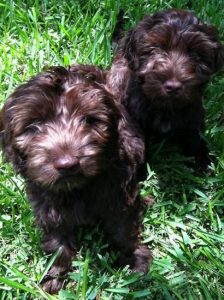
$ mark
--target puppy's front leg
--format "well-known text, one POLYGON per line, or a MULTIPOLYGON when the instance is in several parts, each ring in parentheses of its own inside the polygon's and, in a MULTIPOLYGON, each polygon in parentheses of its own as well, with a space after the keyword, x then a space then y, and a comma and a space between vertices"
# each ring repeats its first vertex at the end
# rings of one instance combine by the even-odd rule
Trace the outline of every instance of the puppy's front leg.
POLYGON ((205 172, 208 170, 208 166, 211 162, 212 161, 209 155, 209 152, 206 141, 201 137, 199 132, 196 128, 195 130, 184 130, 179 134, 177 138, 177 142, 181 148, 182 152, 185 156, 191 156, 195 158, 195 166, 197 170, 201 172, 205 172))
POLYGON ((65 275, 71 270, 72 260, 76 253, 76 245, 74 229, 74 221, 75 219, 73 214, 74 210, 73 206, 71 206, 71 202, 66 203, 64 199, 56 194, 41 188, 31 183, 28 186, 27 190, 28 196, 33 208, 37 224, 43 233, 42 248, 46 253, 52 254, 58 252, 57 258, 48 272, 41 282, 44 290, 52 294, 57 293, 64 284, 65 275))
POLYGON ((74 234, 67 232, 61 229, 51 230, 49 232, 45 232, 44 234, 42 246, 43 250, 48 253, 54 253, 55 251, 59 251, 58 257, 44 278, 41 283, 44 290, 52 294, 56 293, 63 287, 65 279, 65 275, 71 270, 72 264, 72 259, 76 253, 76 246, 74 238, 74 234))
POLYGON ((104 225, 105 231, 112 246, 120 252, 120 257, 118 261, 118 265, 121 266, 129 265, 133 271, 141 272, 145 274, 148 272, 149 265, 152 260, 152 256, 150 250, 145 246, 140 244, 140 240, 139 236, 140 232, 139 209, 139 205, 138 203, 129 207, 118 207, 112 212, 108 212, 107 216, 104 220, 104 225))

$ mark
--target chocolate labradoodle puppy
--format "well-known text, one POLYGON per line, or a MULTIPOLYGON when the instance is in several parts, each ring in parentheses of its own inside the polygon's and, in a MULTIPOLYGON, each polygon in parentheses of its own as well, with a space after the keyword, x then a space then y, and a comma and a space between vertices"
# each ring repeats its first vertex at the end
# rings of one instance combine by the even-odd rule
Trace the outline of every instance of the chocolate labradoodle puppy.
MULTIPOLYGON (((214 26, 206 24, 197 18, 194 13, 185 10, 169 9, 157 13, 151 16, 147 16, 132 29, 126 35, 119 43, 117 52, 107 78, 108 85, 113 94, 123 102, 133 119, 137 121, 144 133, 147 143, 155 139, 158 141, 165 138, 175 142, 185 155, 194 157, 196 168, 202 171, 206 171, 210 159, 206 142, 201 138, 200 133, 204 127, 203 93, 212 75, 222 67, 224 62, 224 48, 219 39, 217 31, 214 26)), ((120 34, 121 30, 116 27, 115 33, 120 34)), ((118 25, 123 23, 119 18, 118 25)))
POLYGON ((43 249, 48 253, 52 253, 59 249, 59 255, 43 281, 43 288, 50 293, 55 293, 63 286, 64 276, 71 270, 72 260, 76 254, 77 245, 76 238, 77 227, 83 225, 93 225, 100 221, 107 237, 111 245, 120 251, 119 265, 129 264, 134 271, 147 272, 151 257, 150 250, 140 244, 140 221, 142 206, 138 196, 138 183, 136 174, 144 156, 144 143, 142 138, 137 132, 122 107, 107 90, 104 72, 93 66, 74 65, 68 68, 54 67, 49 70, 38 75, 16 89, 5 103, 0 115, 1 143, 6 160, 12 163, 16 171, 22 175, 25 179, 28 198, 33 208, 37 223, 43 232, 43 249))

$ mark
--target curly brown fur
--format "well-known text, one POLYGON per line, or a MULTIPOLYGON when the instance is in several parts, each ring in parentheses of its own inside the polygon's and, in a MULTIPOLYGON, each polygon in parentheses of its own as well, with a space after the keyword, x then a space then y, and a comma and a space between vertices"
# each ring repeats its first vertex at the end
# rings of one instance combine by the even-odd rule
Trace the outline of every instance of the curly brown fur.
POLYGON ((68 68, 55 67, 35 77, 19 87, 15 91, 8 99, 1 112, 1 142, 5 157, 26 180, 27 194, 33 208, 37 223, 43 232, 43 250, 49 253, 59 250, 59 255, 54 264, 45 277, 42 284, 45 290, 51 293, 56 293, 63 285, 64 277, 71 269, 72 258, 76 255, 76 234, 77 226, 93 224, 100 220, 111 245, 120 251, 120 265, 129 264, 132 269, 146 273, 151 259, 151 255, 148 249, 140 244, 140 221, 142 205, 139 200, 136 173, 143 160, 144 154, 144 143, 141 136, 137 132, 120 104, 116 103, 113 97, 107 90, 105 86, 105 75, 98 67, 75 65, 68 68))
POLYGON ((200 131, 203 130, 204 124, 203 92, 211 76, 221 68, 224 62, 224 49, 219 39, 217 31, 214 26, 205 24, 201 21, 191 12, 175 9, 171 9, 159 12, 152 16, 147 16, 133 29, 129 31, 121 44, 108 75, 108 84, 113 93, 123 101, 130 114, 139 124, 143 130, 146 139, 152 141, 155 136, 157 140, 165 137, 175 141, 186 155, 195 157, 196 167, 201 170, 206 170, 210 160, 206 143, 200 136, 200 131))

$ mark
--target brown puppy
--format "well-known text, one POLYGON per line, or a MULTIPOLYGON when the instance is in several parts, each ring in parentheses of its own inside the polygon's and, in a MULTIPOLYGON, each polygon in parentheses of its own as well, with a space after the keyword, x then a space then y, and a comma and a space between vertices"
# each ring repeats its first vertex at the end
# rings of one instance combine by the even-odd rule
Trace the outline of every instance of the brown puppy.
POLYGON ((55 67, 35 77, 16 89, 6 102, 0 115, 1 143, 6 160, 12 162, 16 170, 25 178, 28 197, 32 205, 37 222, 43 232, 43 249, 49 253, 59 250, 59 255, 43 281, 43 288, 50 293, 55 293, 63 286, 63 278, 71 269, 72 258, 76 255, 76 226, 93 224, 100 220, 111 245, 121 252, 119 264, 124 265, 129 264, 132 269, 146 273, 151 259, 151 255, 148 249, 140 244, 139 238, 140 228, 140 220, 142 205, 139 201, 136 174, 139 166, 143 162, 144 152, 144 143, 141 136, 136 132, 134 126, 128 120, 122 106, 115 102, 113 97, 105 87, 105 74, 97 67, 76 65, 69 68, 55 67))
POLYGON ((169 138, 178 144, 185 155, 194 157, 197 169, 205 171, 210 161, 206 143, 199 135, 204 126, 203 92, 211 76, 222 67, 224 60, 224 49, 218 38, 218 34, 214 26, 205 24, 201 21, 191 12, 174 9, 159 12, 152 16, 146 16, 134 29, 130 30, 120 44, 107 79, 109 87, 113 92, 125 105, 130 114, 138 123, 142 129, 147 140, 169 138))

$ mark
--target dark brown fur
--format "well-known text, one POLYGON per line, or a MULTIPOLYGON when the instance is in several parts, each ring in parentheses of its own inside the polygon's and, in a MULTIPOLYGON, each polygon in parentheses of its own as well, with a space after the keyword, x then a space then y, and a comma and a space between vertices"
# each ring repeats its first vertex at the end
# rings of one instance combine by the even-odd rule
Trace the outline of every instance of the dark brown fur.
POLYGON ((222 67, 224 60, 224 53, 223 46, 219 40, 217 31, 214 26, 205 24, 192 13, 184 10, 171 9, 159 12, 152 16, 147 16, 133 29, 129 31, 121 43, 108 75, 108 84, 110 89, 125 105, 132 117, 136 120, 143 130, 147 141, 157 140, 169 138, 177 143, 185 155, 195 157, 196 167, 201 170, 206 170, 210 160, 206 143, 200 136, 200 131, 203 130, 204 124, 203 92, 209 81, 210 77, 222 67))
POLYGON ((63 278, 71 269, 72 258, 76 255, 76 226, 92 224, 101 221, 104 230, 109 241, 120 253, 120 265, 129 264, 132 269, 146 273, 151 259, 151 255, 147 247, 140 245, 139 237, 140 231, 140 220, 142 205, 139 201, 136 174, 139 166, 143 162, 144 152, 144 144, 142 138, 136 131, 132 123, 127 121, 128 117, 120 104, 116 103, 105 87, 105 74, 99 69, 92 66, 85 66, 75 65, 69 68, 55 67, 35 77, 16 89, 6 102, 0 115, 1 143, 6 160, 12 162, 16 170, 25 177, 28 197, 32 205, 37 222, 43 233, 43 248, 45 252, 51 253, 59 249, 59 255, 43 281, 43 288, 50 293, 56 293, 63 285, 63 278))

